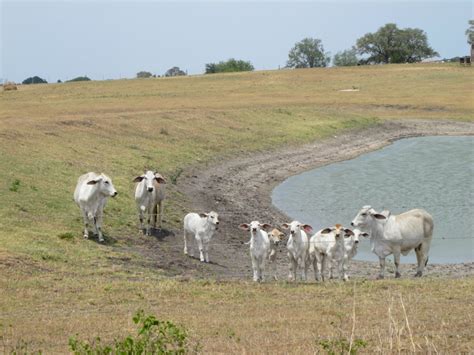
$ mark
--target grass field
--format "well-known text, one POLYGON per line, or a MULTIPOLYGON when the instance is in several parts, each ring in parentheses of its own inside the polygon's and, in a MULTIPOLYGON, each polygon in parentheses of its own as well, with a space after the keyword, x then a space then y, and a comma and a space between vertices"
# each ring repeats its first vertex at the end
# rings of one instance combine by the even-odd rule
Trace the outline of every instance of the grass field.
MULTIPOLYGON (((31 343, 29 348, 62 353, 67 349, 67 338, 77 332, 84 337, 99 335, 109 339, 127 333, 131 326, 131 316, 139 307, 185 325, 195 340, 201 337, 202 351, 245 352, 260 349, 264 352, 284 352, 317 351, 318 341, 329 337, 351 339, 353 319, 353 284, 304 285, 292 286, 284 284, 253 285, 243 282, 221 283, 192 280, 181 282, 166 277, 142 263, 140 254, 125 253, 121 247, 139 240, 131 179, 145 167, 156 168, 172 182, 187 166, 262 150, 303 143, 333 135, 344 130, 368 127, 383 120, 412 118, 474 121, 474 70, 449 64, 425 64, 262 72, 204 76, 19 86, 17 91, 0 92, 0 292, 0 312, 6 350, 22 339, 31 343), (82 239, 79 211, 71 199, 77 176, 92 170, 107 172, 121 195, 108 203, 105 220, 105 233, 113 243, 102 245, 82 239), (340 92, 351 88, 359 88, 359 92, 340 92)), ((356 283, 355 337, 367 340, 366 351, 413 350, 448 352, 468 351, 474 347, 472 322, 474 279, 444 280, 361 282, 356 283), (408 317, 403 316, 402 299, 408 317)), ((177 229, 189 200, 168 183, 170 199, 166 207, 166 224, 177 229)))

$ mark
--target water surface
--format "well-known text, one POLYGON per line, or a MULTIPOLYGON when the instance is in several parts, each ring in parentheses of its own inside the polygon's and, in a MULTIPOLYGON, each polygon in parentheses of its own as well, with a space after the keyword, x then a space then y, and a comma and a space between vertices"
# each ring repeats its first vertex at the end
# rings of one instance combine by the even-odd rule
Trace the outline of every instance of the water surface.
MULTIPOLYGON (((380 150, 365 154, 354 159, 325 166, 291 177, 275 188, 272 195, 273 204, 292 218, 311 224, 315 231, 339 223, 349 227, 351 221, 363 205, 370 205, 378 211, 385 209, 397 214, 413 208, 425 208, 433 217, 435 226, 430 255, 430 263, 448 263, 473 262, 474 251, 474 137, 441 137, 412 138, 400 140, 380 150)), ((375 261, 379 259, 370 252, 369 242, 365 240, 360 247, 356 259, 375 261)), ((415 255, 412 251, 407 257, 402 257, 402 262, 415 262, 415 255)))

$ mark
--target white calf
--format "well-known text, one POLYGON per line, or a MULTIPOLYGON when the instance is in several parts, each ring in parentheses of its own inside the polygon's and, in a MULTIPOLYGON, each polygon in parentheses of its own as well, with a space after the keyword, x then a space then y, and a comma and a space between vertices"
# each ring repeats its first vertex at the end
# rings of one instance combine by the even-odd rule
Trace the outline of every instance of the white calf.
POLYGON ((308 267, 309 267, 309 243, 307 233, 312 232, 312 227, 307 224, 302 224, 298 221, 294 221, 289 224, 282 224, 282 228, 291 230, 287 244, 289 263, 289 280, 296 280, 296 275, 298 266, 302 269, 302 280, 305 281, 308 267))
POLYGON ((335 265, 338 268, 340 277, 343 278, 344 254, 344 237, 354 234, 348 229, 344 229, 342 225, 336 224, 334 227, 326 228, 315 233, 310 240, 310 257, 314 268, 316 280, 322 279, 324 282, 325 274, 325 268, 329 262, 329 277, 333 279, 333 269, 335 265))
POLYGON ((74 200, 81 210, 85 227, 84 232, 84 238, 88 238, 89 234, 88 230, 89 222, 93 223, 95 231, 98 235, 99 242, 103 242, 102 226, 103 210, 109 197, 115 197, 117 193, 110 178, 104 174, 98 174, 93 172, 89 172, 79 177, 74 193, 74 200))
POLYGON ((165 186, 166 182, 164 178, 158 173, 148 170, 142 175, 137 177, 132 181, 137 183, 135 191, 135 199, 139 213, 140 231, 143 231, 147 235, 151 235, 151 227, 156 228, 158 213, 159 208, 159 229, 162 225, 163 207, 163 201, 165 197, 165 186), (144 231, 143 224, 144 218, 146 215, 146 227, 144 231))
POLYGON ((418 267, 415 277, 421 277, 424 269, 428 261, 428 254, 432 238, 434 224, 431 215, 424 210, 420 209, 416 209, 408 211, 399 215, 391 215, 388 211, 384 213, 378 213, 369 206, 364 206, 358 213, 352 222, 351 225, 369 233, 372 250, 379 258, 380 264, 380 272, 377 278, 384 278, 385 264, 385 259, 388 255, 393 254, 396 271, 395 276, 397 278, 401 276, 399 270, 400 258, 400 254, 407 255, 413 248, 416 253, 418 267))
POLYGON ((357 250, 360 239, 360 237, 368 237, 368 234, 362 232, 358 229, 353 229, 353 234, 347 233, 345 234, 344 243, 344 259, 343 268, 344 280, 348 280, 349 278, 347 274, 347 270, 349 267, 349 263, 352 258, 357 254, 357 250))
MULTIPOLYGON (((200 262, 209 262, 209 257, 208 253, 209 249, 209 243, 213 235, 218 228, 219 221, 217 212, 212 211, 211 212, 198 214, 196 213, 188 213, 184 218, 184 254, 188 255, 187 240, 187 233, 192 234, 197 242, 200 254, 200 262)), ((191 256, 194 256, 191 251, 191 256)))
POLYGON ((265 263, 270 253, 270 241, 268 235, 268 233, 264 230, 272 227, 268 224, 261 224, 257 221, 253 221, 249 224, 246 223, 239 225, 239 228, 246 231, 250 231, 251 238, 249 243, 250 245, 250 254, 252 263, 253 275, 253 281, 259 282, 264 280, 265 263))

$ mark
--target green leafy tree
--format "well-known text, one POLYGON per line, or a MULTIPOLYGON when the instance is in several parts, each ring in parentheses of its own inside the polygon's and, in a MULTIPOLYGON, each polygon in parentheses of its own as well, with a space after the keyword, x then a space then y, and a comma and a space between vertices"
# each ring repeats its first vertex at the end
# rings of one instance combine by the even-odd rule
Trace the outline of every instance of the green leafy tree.
POLYGON ((338 53, 334 55, 333 62, 334 66, 354 66, 358 64, 357 52, 356 49, 352 48, 338 53))
POLYGON ((287 67, 294 68, 304 68, 325 67, 329 64, 330 60, 329 53, 324 52, 324 48, 320 39, 312 38, 306 38, 297 43, 290 51, 288 55, 287 67))
POLYGON ((138 78, 148 78, 152 77, 152 73, 150 72, 145 71, 141 71, 136 74, 137 79, 138 78))
POLYGON ((187 75, 186 72, 182 71, 179 67, 173 67, 169 69, 168 69, 164 75, 166 77, 183 76, 187 75))
POLYGON ((465 33, 467 37, 467 41, 470 45, 474 44, 474 20, 469 20, 469 27, 466 31, 465 33))
POLYGON ((205 65, 205 73, 208 74, 216 73, 233 72, 253 71, 254 67, 250 61, 238 60, 231 58, 231 59, 217 63, 209 63, 205 65))
POLYGON ((89 77, 85 76, 81 76, 77 77, 67 81, 68 82, 74 82, 87 81, 91 81, 91 79, 89 77))
POLYGON ((424 59, 439 55, 428 44, 426 33, 420 29, 414 28, 399 29, 396 24, 390 23, 382 27, 376 33, 369 33, 358 39, 356 43, 356 48, 359 54, 368 56, 363 61, 367 63, 409 63, 418 62, 424 59))
POLYGON ((30 84, 38 84, 47 83, 47 81, 37 76, 33 76, 35 77, 30 77, 26 79, 21 83, 26 85, 30 84))

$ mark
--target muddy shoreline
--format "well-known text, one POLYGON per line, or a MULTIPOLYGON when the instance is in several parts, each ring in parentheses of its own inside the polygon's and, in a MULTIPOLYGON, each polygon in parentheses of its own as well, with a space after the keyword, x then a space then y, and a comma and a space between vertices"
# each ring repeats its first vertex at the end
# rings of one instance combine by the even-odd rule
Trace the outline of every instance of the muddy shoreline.
MULTIPOLYGON (((464 122, 420 120, 403 120, 399 121, 385 121, 368 129, 347 131, 337 136, 304 145, 287 147, 275 151, 246 154, 234 158, 217 161, 205 166, 196 166, 185 170, 176 187, 189 199, 193 211, 206 211, 215 210, 220 214, 221 226, 214 239, 210 254, 211 264, 201 264, 198 260, 185 257, 179 249, 182 244, 181 230, 174 231, 175 237, 167 239, 166 244, 174 246, 172 254, 164 255, 159 266, 175 275, 223 279, 240 279, 249 280, 251 276, 250 258, 248 254, 248 246, 243 244, 249 237, 237 228, 238 224, 257 220, 275 225, 291 220, 271 204, 271 193, 274 187, 290 176, 331 163, 351 159, 362 154, 379 149, 398 139, 411 137, 441 135, 474 135, 474 123, 464 122)), ((474 274, 474 262, 460 264, 428 264, 425 274, 430 277, 461 277, 474 274)), ((355 278, 373 278, 377 274, 378 264, 373 262, 353 261, 350 268, 350 275, 355 278)), ((286 247, 282 247, 277 259, 279 278, 285 280, 287 273, 286 247)), ((411 277, 415 269, 415 264, 405 264, 402 257, 402 277, 411 277)), ((392 268, 389 261, 387 277, 393 277, 392 268)), ((310 270, 310 280, 313 274, 310 270)))

